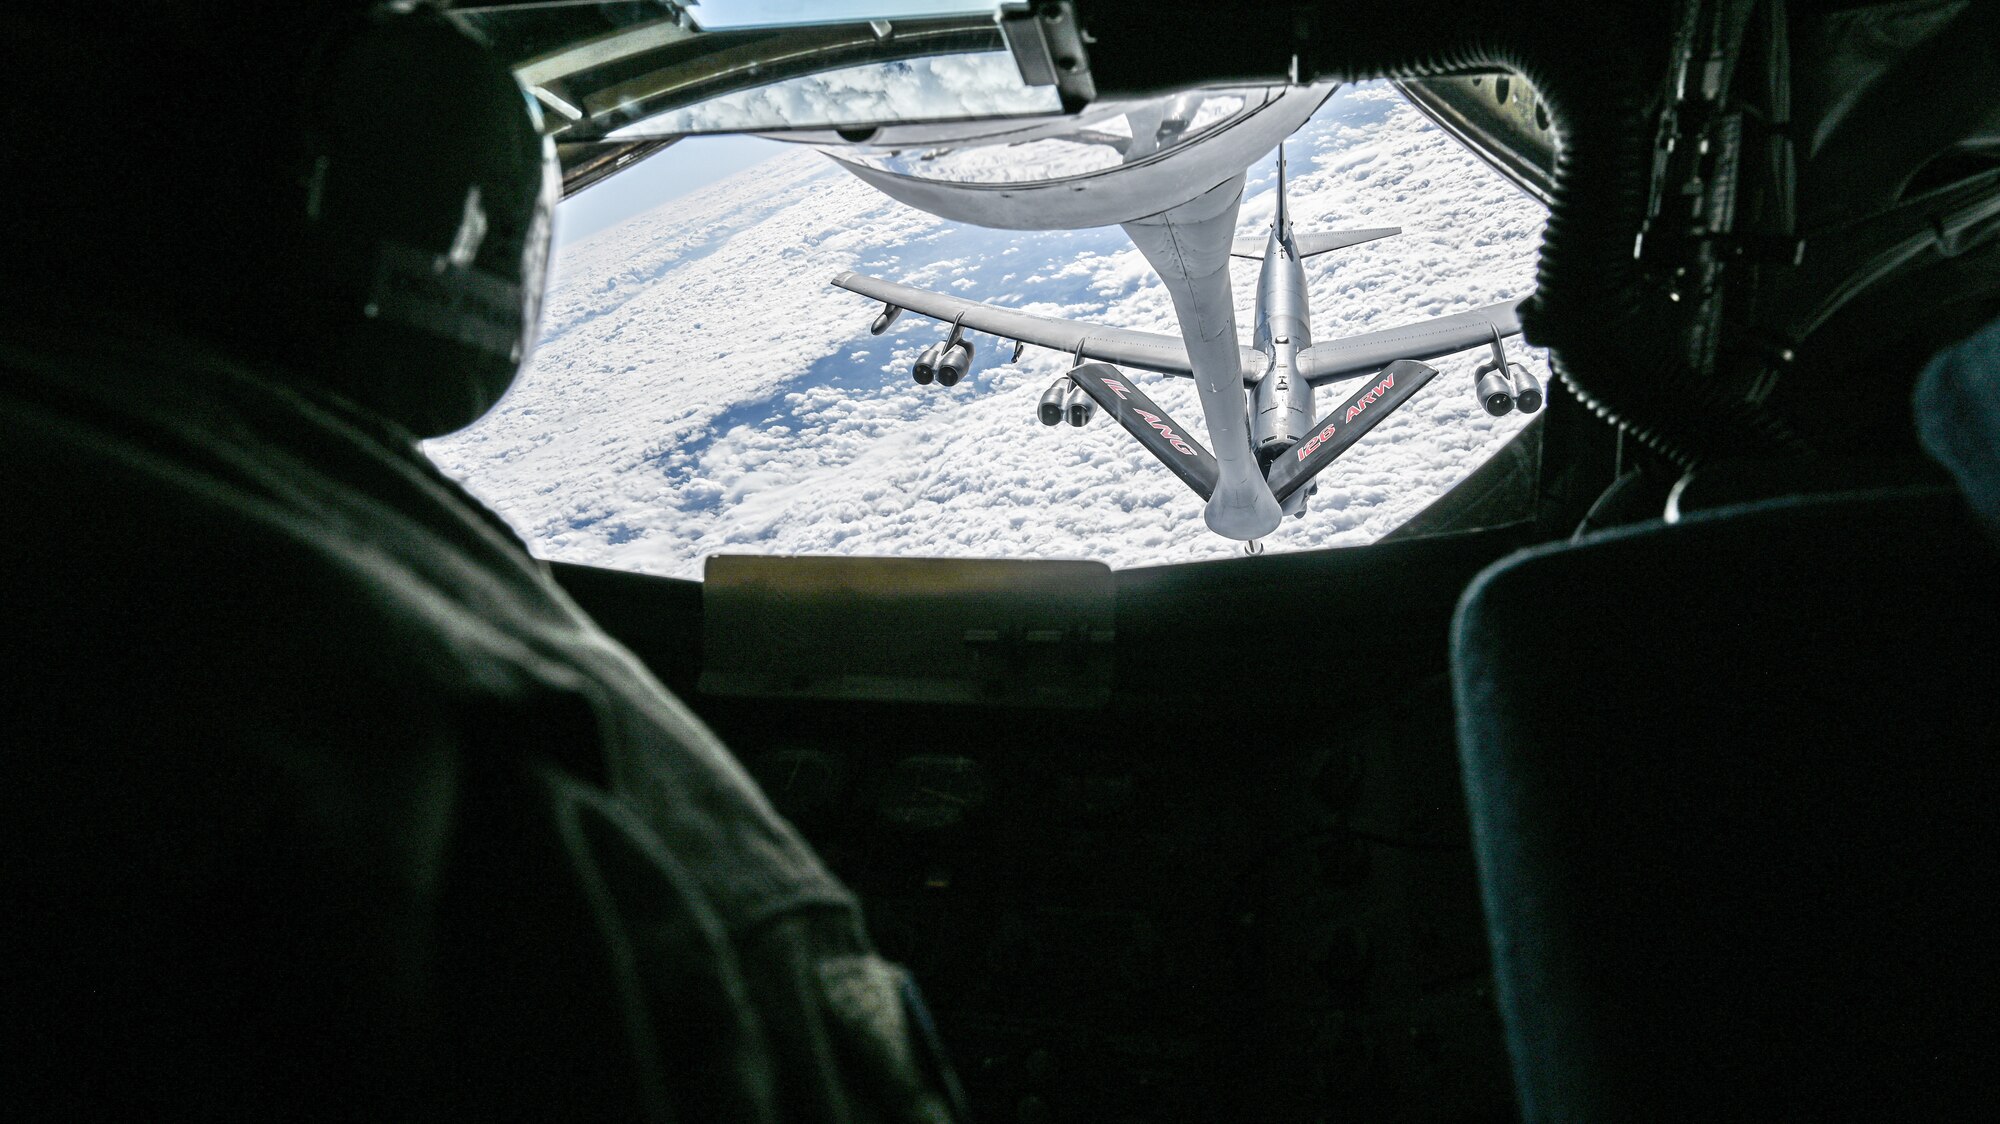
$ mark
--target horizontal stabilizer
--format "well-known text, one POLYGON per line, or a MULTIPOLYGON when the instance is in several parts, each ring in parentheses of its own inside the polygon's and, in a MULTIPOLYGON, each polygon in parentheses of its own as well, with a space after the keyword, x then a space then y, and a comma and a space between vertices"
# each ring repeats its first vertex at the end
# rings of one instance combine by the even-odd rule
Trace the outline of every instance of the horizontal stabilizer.
POLYGON ((1302 258, 1349 247, 1402 233, 1400 227, 1389 227, 1342 231, 1294 233, 1294 241, 1298 255, 1302 258))
POLYGON ((1267 476, 1274 497, 1282 503, 1437 375, 1437 369, 1413 360, 1399 360, 1388 365, 1313 427, 1309 436, 1284 451, 1270 466, 1267 476))
MULTIPOLYGON (((1400 227, 1352 230, 1294 233, 1294 243, 1298 257, 1304 258, 1331 251, 1346 248, 1401 233, 1400 227)), ((1263 259, 1269 236, 1260 235, 1234 238, 1231 251, 1232 256, 1257 260, 1263 259)))
POLYGON ((1071 370, 1068 376, 1150 452, 1203 499, 1208 500, 1215 491, 1220 471, 1213 455, 1183 427, 1139 389, 1118 368, 1102 362, 1086 362, 1071 370))

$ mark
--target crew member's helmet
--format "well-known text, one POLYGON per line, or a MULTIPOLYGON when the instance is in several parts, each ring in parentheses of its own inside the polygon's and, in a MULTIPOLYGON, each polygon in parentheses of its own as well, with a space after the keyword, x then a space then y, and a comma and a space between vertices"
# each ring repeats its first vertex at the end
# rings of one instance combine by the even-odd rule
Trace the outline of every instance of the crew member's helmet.
POLYGON ((310 350, 280 357, 292 366, 326 378, 335 389, 426 437, 462 427, 486 412, 510 386, 534 343, 546 275, 552 212, 561 192, 552 147, 541 133, 539 113, 509 69, 483 44, 434 9, 382 6, 327 38, 305 94, 293 210, 302 254, 283 279, 296 289, 291 303, 307 331, 283 333, 310 350))
POLYGON ((29 9, 10 31, 23 62, 5 77, 9 145, 0 146, 0 171, 24 196, 6 219, 19 293, 0 317, 59 333, 72 322, 84 332, 133 331, 209 344, 269 378, 320 386, 426 437, 465 426, 493 405, 516 377, 536 334, 559 178, 536 109, 501 58, 435 5, 374 0, 162 0, 120 10, 113 21, 80 21, 58 10, 29 9))

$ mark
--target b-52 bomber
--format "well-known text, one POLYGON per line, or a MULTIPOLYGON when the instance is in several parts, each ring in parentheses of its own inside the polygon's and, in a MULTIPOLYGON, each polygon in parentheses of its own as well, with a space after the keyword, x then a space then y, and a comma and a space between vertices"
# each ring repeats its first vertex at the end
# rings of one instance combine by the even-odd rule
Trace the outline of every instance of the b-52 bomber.
MULTIPOLYGON (((1399 227, 1317 232, 1294 231, 1287 206, 1284 151, 1279 146, 1276 212, 1267 235, 1235 238, 1230 256, 1263 261, 1256 292, 1253 345, 1240 348, 1242 385, 1250 400, 1246 439, 1272 496, 1285 514, 1302 517, 1316 476, 1439 373, 1426 361, 1484 345, 1492 352, 1474 371, 1474 393, 1488 414, 1533 413, 1542 407, 1544 395, 1536 375, 1507 357, 1502 339, 1520 333, 1515 300, 1411 324, 1315 343, 1302 259, 1399 234, 1399 227), (1317 390, 1358 379, 1358 387, 1323 416, 1314 415, 1317 390)), ((1013 360, 1028 343, 1071 354, 1075 365, 1041 394, 1037 414, 1043 425, 1085 426, 1100 407, 1205 501, 1215 493, 1220 475, 1216 456, 1122 372, 1120 366, 1187 378, 1194 374, 1185 338, 1023 313, 846 270, 832 284, 885 303, 870 329, 879 336, 907 309, 950 325, 946 338, 920 351, 910 372, 918 384, 952 387, 969 373, 975 355, 968 329, 1014 341, 1013 360)))

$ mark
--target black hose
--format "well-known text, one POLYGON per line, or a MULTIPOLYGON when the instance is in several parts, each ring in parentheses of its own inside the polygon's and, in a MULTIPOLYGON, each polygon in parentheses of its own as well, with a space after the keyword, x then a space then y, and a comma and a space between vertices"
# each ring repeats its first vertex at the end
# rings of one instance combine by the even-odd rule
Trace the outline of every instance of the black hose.
POLYGON ((1490 6, 1473 15, 1462 4, 1434 1, 1363 15, 1346 6, 1327 9, 1316 43, 1329 45, 1314 58, 1318 74, 1352 80, 1377 77, 1420 77, 1498 66, 1519 73, 1536 87, 1562 136, 1535 295, 1521 312, 1526 341, 1549 349, 1557 377, 1591 410, 1679 464, 1690 465, 1708 454, 1772 448, 1790 443, 1785 427, 1705 366, 1688 361, 1693 309, 1670 300, 1665 287, 1644 277, 1634 244, 1646 216, 1658 115, 1665 105, 1678 5, 1573 5, 1544 0, 1490 6))

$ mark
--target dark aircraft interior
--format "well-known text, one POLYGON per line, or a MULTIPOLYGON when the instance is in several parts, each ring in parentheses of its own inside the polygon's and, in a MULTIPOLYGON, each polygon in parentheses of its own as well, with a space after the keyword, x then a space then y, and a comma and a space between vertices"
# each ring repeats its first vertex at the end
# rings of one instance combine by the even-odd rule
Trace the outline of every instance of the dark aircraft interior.
MULTIPOLYGON (((1993 541, 1918 442, 1909 402, 1919 366, 2000 312, 2000 14, 1963 4, 1077 5, 1098 95, 1283 75, 1437 79, 1420 103, 1552 205, 1537 292, 1522 320, 1562 373, 1547 413, 1501 455, 1388 539, 1367 548, 1116 572, 1108 692, 1087 710, 704 694, 699 585, 558 565, 558 578, 708 719, 867 904, 876 939, 921 979, 981 1120, 1464 1120, 1955 1115, 1983 1101, 1994 1065, 1992 937, 1967 926, 1993 846, 1981 809, 1994 793, 1999 607, 1993 541), (1490 91, 1508 76, 1530 82, 1543 129, 1510 120, 1490 91), (1286 708, 1276 686, 1302 674, 1321 686, 1304 709, 1286 708)), ((922 656, 944 678, 991 674, 990 657, 947 642, 922 656)), ((1022 636, 1034 621, 988 608, 966 626, 1022 636)))
MULTIPOLYGON (((1960 0, 1701 0, 1631 6, 1548 0, 1280 4, 1030 0, 1025 18, 1074 22, 1083 56, 1057 59, 1067 103, 1233 82, 1395 79, 1426 112, 1550 208, 1525 338, 1554 364, 1546 410, 1497 456, 1395 533, 1368 547, 1099 573, 1024 562, 983 570, 977 597, 911 563, 840 563, 853 581, 830 593, 808 565, 714 567, 708 584, 555 563, 560 584, 710 725, 864 904, 874 942, 920 981, 977 1121, 1412 1121, 1986 1117, 2000 1071, 2000 945, 1988 924, 2000 737, 2000 337, 2000 6, 1960 0)), ((675 160, 671 140, 559 139, 570 192, 644 159, 675 160)))

